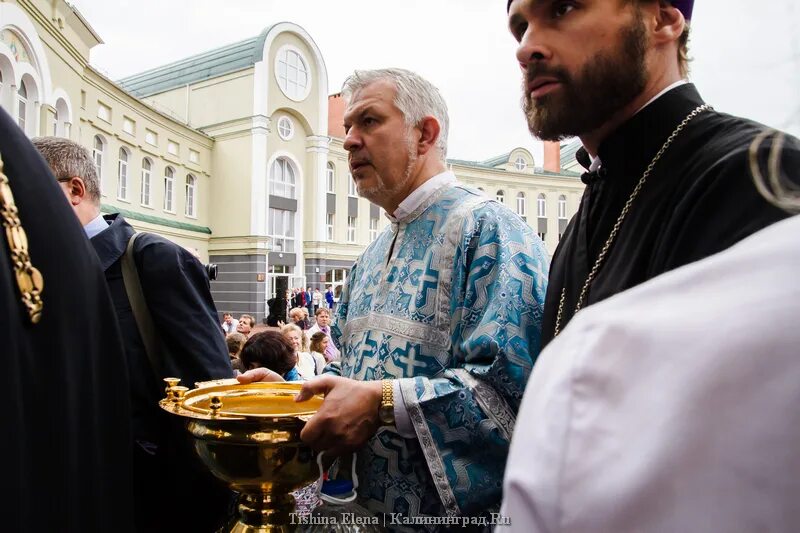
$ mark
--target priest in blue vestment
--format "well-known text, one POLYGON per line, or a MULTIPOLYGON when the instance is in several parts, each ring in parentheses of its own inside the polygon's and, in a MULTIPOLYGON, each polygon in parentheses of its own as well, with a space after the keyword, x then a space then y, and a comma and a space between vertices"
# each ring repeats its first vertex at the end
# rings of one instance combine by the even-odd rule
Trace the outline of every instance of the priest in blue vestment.
POLYGON ((323 392, 327 397, 319 413, 309 421, 301 437, 315 448, 335 455, 357 450, 358 501, 375 513, 387 513, 387 526, 418 528, 425 517, 485 516, 499 509, 504 468, 517 411, 539 348, 543 308, 549 263, 542 241, 524 221, 505 206, 460 183, 446 168, 447 108, 437 89, 414 73, 397 69, 372 71, 358 71, 345 82, 344 95, 348 103, 344 117, 349 164, 360 195, 383 207, 392 223, 360 256, 347 278, 332 332, 341 349, 341 361, 328 366, 326 375, 306 383, 298 400, 323 392))

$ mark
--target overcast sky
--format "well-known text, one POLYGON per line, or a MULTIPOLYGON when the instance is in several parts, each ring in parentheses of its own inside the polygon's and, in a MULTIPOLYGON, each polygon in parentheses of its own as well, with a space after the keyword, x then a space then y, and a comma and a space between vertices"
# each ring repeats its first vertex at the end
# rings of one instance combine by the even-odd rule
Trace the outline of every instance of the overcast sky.
MULTIPOLYGON (((505 0, 195 0, 188 2, 173 0, 76 0, 72 1, 105 42, 92 50, 92 64, 114 80, 253 36, 275 22, 291 21, 305 28, 319 46, 328 69, 329 93, 338 92, 345 77, 356 68, 402 67, 417 71, 440 88, 449 106, 451 120, 449 158, 483 160, 521 146, 531 149, 538 159, 541 152, 528 133, 520 108, 520 74, 514 57, 515 43, 506 29, 505 0)), ((790 0, 698 0, 693 17, 692 77, 704 98, 718 110, 741 115, 800 135, 800 11, 790 0)))

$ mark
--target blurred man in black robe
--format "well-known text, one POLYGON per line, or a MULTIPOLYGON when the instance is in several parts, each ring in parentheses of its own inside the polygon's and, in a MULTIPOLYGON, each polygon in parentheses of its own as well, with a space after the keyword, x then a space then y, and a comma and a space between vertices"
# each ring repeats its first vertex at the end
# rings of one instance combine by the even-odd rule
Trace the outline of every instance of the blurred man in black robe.
POLYGON ((130 408, 128 394, 128 374, 114 312, 99 262, 46 165, 24 134, 4 111, 0 110, 0 156, 6 180, 0 177, 0 208, 5 231, 0 246, 0 355, 3 363, 0 384, 3 395, 0 424, 7 434, 0 441, 0 467, 6 489, 0 501, 0 515, 4 531, 46 531, 75 532, 132 530, 130 408), (21 275, 14 260, 25 241, 17 227, 16 216, 27 239, 30 264, 23 266, 21 275), (40 316, 31 288, 39 285, 34 267, 43 279, 40 316), (27 294, 31 307, 22 304, 27 294))
POLYGON ((102 215, 100 207, 100 181, 89 152, 74 141, 55 137, 39 137, 32 141, 49 165, 99 259, 114 305, 127 359, 130 382, 134 477, 134 519, 137 530, 143 533, 173 532, 177 530, 205 533, 214 532, 228 520, 233 502, 231 491, 208 471, 194 452, 192 440, 181 419, 163 411, 157 403, 164 397, 164 377, 175 376, 191 387, 197 382, 234 376, 224 339, 217 322, 218 313, 211 297, 208 275, 199 260, 188 250, 156 234, 141 233, 130 250, 140 283, 143 303, 153 321, 153 340, 161 345, 148 348, 142 324, 148 318, 135 312, 123 274, 123 258, 135 231, 120 214, 102 215))
MULTIPOLYGON (((531 0, 508 0, 509 29, 519 44, 517 58, 523 73, 523 105, 531 133, 544 140, 558 140, 577 135, 583 144, 576 157, 589 170, 582 178, 587 185, 578 210, 566 230, 552 259, 542 335, 543 346, 561 331, 578 310, 641 283, 660 274, 724 250, 744 238, 788 215, 761 198, 754 186, 747 156, 751 143, 765 128, 760 124, 714 111, 704 103, 694 86, 687 82, 687 45, 693 0, 625 0, 576 2, 543 2, 531 0)), ((800 183, 800 144, 796 138, 786 137, 780 163, 793 183, 800 183)), ((766 163, 772 142, 763 142, 757 149, 757 159, 766 163)))

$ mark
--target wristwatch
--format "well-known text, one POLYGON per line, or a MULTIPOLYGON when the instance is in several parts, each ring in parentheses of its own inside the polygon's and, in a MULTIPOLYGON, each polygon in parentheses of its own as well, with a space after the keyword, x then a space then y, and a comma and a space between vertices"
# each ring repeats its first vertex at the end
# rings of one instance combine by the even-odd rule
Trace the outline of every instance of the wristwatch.
POLYGON ((382 397, 379 409, 379 418, 383 426, 384 425, 395 425, 393 389, 393 380, 387 379, 382 380, 382 397))

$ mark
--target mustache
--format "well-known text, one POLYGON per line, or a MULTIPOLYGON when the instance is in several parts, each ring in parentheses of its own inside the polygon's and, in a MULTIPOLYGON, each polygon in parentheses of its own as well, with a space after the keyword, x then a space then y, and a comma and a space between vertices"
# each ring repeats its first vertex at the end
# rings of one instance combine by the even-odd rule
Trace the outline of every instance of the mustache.
POLYGON ((571 81, 571 77, 565 68, 557 67, 553 67, 540 63, 535 62, 528 65, 526 71, 525 76, 523 81, 526 86, 536 78, 545 76, 554 78, 563 83, 568 83, 571 81))

